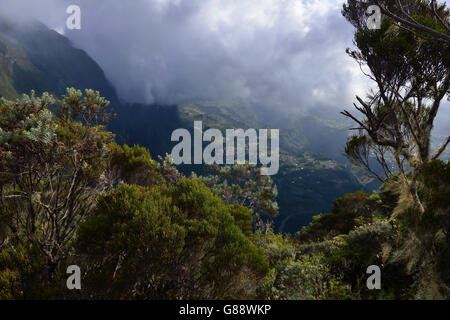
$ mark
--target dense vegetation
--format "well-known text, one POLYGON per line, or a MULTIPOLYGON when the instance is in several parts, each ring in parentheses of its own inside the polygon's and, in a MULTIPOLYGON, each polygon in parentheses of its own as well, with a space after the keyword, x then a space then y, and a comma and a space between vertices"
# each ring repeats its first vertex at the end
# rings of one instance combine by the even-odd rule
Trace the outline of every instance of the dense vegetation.
MULTIPOLYGON (((345 110, 344 115, 357 123, 356 134, 350 137, 345 149, 348 159, 382 184, 378 191, 350 193, 334 201, 331 212, 317 215, 312 222, 294 235, 276 233, 268 221, 279 212, 276 201, 279 190, 270 178, 259 175, 259 168, 252 166, 214 167, 196 174, 185 175, 172 165, 170 157, 154 159, 146 147, 119 145, 117 137, 106 128, 112 116, 108 112, 108 101, 93 90, 80 91, 70 88, 59 100, 47 93, 25 95, 17 99, 2 99, 0 106, 0 299, 256 299, 450 299, 450 163, 442 158, 450 139, 433 151, 431 145, 431 132, 442 101, 449 94, 449 44, 428 38, 422 32, 401 28, 390 19, 384 19, 381 30, 366 30, 364 8, 359 1, 348 1, 343 10, 344 17, 355 26, 355 49, 347 51, 375 82, 378 88, 365 98, 357 98, 361 117, 345 110), (78 265, 83 273, 81 290, 68 290, 66 269, 71 265, 78 265), (372 265, 381 267, 381 290, 371 290, 366 286, 367 268, 372 265)), ((447 22, 450 13, 444 5, 431 8, 423 1, 409 8, 409 16, 430 28, 448 34, 436 14, 447 22)), ((320 168, 329 173, 328 184, 339 185, 339 176, 331 176, 334 161, 310 159, 310 153, 288 158, 300 162, 298 170, 320 168), (307 168, 312 161, 315 168, 307 168)), ((184 108, 185 111, 197 112, 198 108, 184 108)))

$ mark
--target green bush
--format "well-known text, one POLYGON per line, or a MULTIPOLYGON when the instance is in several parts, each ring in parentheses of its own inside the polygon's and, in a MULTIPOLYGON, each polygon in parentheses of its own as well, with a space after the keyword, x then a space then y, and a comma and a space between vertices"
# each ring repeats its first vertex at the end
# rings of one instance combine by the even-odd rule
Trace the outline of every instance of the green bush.
POLYGON ((202 183, 197 180, 184 178, 175 186, 160 186, 150 189, 136 186, 122 185, 100 198, 94 215, 80 226, 76 249, 81 258, 85 259, 88 277, 85 294, 94 298, 119 298, 123 299, 138 298, 146 299, 213 298, 224 298, 251 297, 255 295, 256 280, 263 277, 268 272, 268 265, 261 251, 255 247, 236 224, 232 214, 239 216, 240 207, 227 206, 202 183))

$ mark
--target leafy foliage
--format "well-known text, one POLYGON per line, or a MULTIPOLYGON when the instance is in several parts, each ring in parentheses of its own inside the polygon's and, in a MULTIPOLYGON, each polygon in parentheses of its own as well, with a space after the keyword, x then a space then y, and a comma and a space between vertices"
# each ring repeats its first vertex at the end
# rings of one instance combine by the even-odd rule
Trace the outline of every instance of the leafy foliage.
POLYGON ((261 296, 266 299, 297 300, 338 299, 348 299, 352 297, 350 286, 342 282, 339 275, 332 272, 331 266, 325 259, 323 254, 319 252, 303 254, 299 252, 295 243, 290 239, 281 235, 277 235, 270 231, 263 233, 260 232, 255 235, 254 240, 258 246, 263 248, 268 258, 271 269, 272 270, 261 285, 259 291, 261 296))
POLYGON ((150 189, 136 186, 122 185, 101 198, 93 216, 81 225, 77 242, 77 252, 86 258, 87 280, 88 288, 84 289, 90 297, 105 298, 115 298, 168 299, 251 297, 255 286, 252 282, 264 275, 267 266, 263 256, 234 223, 232 213, 240 207, 227 206, 215 196, 199 181, 184 178, 175 186, 163 186, 150 189))

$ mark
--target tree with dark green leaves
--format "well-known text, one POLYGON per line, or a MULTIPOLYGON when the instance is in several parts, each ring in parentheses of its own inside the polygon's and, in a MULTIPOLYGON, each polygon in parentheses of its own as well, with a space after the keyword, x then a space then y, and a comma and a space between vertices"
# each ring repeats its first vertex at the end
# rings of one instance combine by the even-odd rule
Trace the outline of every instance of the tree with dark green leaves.
MULTIPOLYGON (((235 222, 235 217, 242 221, 241 210, 249 210, 238 206, 227 206, 199 180, 183 178, 177 185, 163 185, 152 189, 124 184, 108 193, 99 199, 94 215, 81 225, 76 243, 77 259, 84 262, 86 285, 82 292, 89 298, 138 299, 203 299, 250 298, 255 297, 258 280, 262 279, 267 271, 268 267, 263 253, 254 246, 235 222)), ((251 213, 245 216, 247 223, 251 223, 251 213)))

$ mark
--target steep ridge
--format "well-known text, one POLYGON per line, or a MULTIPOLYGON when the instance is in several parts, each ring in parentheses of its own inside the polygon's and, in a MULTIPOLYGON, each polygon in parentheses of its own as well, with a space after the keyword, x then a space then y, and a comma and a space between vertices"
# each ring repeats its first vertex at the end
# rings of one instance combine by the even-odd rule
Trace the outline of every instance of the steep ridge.
POLYGON ((36 21, 31 23, 18 25, 0 17, 0 69, 5 85, 0 87, 0 96, 11 98, 34 89, 38 94, 47 91, 59 95, 63 94, 68 86, 82 89, 87 88, 98 90, 115 105, 119 104, 119 100, 113 87, 106 78, 104 73, 100 66, 82 50, 73 47, 69 40, 55 31, 49 29, 44 25, 36 21))

